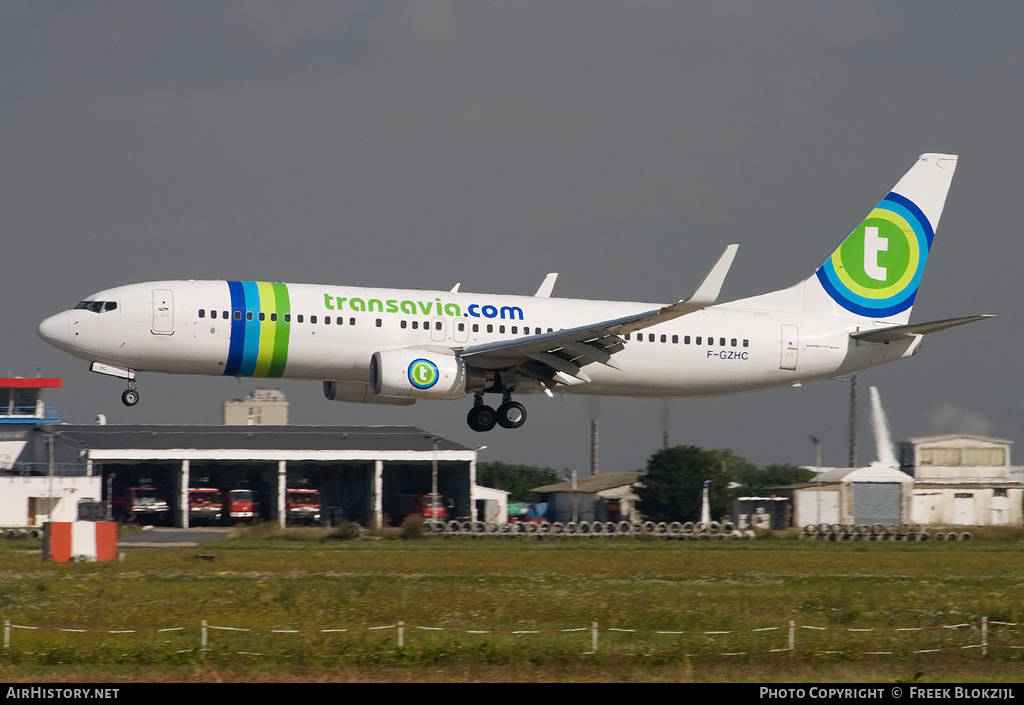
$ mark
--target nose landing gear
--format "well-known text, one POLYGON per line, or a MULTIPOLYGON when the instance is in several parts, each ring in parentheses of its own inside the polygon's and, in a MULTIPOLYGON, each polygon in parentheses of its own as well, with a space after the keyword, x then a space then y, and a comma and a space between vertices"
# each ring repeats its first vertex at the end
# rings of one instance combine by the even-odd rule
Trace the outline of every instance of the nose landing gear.
POLYGON ((129 380, 129 387, 122 393, 121 398, 122 403, 126 406, 131 407, 135 406, 140 401, 140 396, 135 385, 134 380, 129 380))

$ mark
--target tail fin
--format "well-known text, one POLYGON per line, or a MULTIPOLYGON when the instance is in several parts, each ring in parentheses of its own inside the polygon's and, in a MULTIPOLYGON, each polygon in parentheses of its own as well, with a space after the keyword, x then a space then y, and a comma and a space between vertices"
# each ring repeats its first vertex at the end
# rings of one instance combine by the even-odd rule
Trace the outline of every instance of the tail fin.
POLYGON ((857 316, 899 324, 908 322, 958 159, 956 155, 927 153, 920 156, 915 164, 809 279, 791 289, 764 296, 784 308, 819 315, 857 316))

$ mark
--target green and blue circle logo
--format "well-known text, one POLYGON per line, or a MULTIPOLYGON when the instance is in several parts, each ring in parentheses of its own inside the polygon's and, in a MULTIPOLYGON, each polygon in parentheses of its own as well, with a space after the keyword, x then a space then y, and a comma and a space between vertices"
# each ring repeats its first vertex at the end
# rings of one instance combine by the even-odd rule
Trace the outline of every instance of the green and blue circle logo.
POLYGON ((407 373, 408 378, 413 387, 423 390, 433 387, 439 381, 439 372, 437 366, 429 360, 420 358, 411 362, 408 368, 407 373))
POLYGON ((912 307, 920 283, 934 234, 929 220, 914 203, 899 194, 889 193, 816 273, 820 283, 832 299, 848 310, 862 316, 880 318, 895 315, 912 307))

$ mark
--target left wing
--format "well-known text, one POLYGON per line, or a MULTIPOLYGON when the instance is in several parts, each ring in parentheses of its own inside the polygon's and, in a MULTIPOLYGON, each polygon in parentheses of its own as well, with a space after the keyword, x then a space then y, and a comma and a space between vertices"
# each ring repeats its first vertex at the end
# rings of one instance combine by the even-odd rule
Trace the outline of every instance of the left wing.
POLYGON ((735 256, 738 246, 734 244, 728 247, 691 297, 668 306, 623 317, 544 334, 467 347, 460 351, 460 356, 475 367, 490 370, 503 370, 512 369, 545 382, 554 381, 564 384, 576 384, 590 382, 590 377, 580 368, 595 362, 619 369, 611 357, 626 347, 620 335, 644 329, 714 305, 735 256))

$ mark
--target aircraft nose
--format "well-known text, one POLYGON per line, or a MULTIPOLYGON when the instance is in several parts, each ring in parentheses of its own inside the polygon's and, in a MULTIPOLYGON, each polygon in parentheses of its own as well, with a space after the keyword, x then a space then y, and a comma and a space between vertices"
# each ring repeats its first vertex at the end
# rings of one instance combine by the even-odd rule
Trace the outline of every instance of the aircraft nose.
POLYGON ((61 349, 66 349, 68 337, 70 315, 69 311, 65 311, 45 319, 39 323, 37 330, 38 335, 44 340, 50 344, 61 349))

